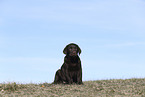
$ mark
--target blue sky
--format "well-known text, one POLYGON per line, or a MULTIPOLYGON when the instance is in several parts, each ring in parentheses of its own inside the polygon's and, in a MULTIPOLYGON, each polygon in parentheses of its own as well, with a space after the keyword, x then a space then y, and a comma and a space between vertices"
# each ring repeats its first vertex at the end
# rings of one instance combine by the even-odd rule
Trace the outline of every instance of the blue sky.
POLYGON ((31 83, 29 82, 38 83, 47 82, 51 83, 54 79, 55 71, 60 68, 63 63, 63 59, 65 55, 62 53, 64 47, 68 44, 73 42, 79 45, 82 50, 82 54, 80 56, 82 62, 83 72, 83 81, 93 80, 110 79, 145 78, 145 35, 145 0, 79 0, 81 1, 75 0, 25 0, 0 0, 0 68, 1 66, 0 75, 0 83, 4 82, 8 82, 31 83))

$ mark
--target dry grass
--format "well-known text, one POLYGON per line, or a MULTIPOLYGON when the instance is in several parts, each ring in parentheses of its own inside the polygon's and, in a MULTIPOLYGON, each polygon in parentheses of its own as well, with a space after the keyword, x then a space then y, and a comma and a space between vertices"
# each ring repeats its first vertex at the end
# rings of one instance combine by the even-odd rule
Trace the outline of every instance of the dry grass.
POLYGON ((128 79, 124 80, 120 79, 115 79, 111 80, 104 80, 92 81, 88 81, 84 82, 84 85, 52 85, 47 83, 39 84, 22 84, 10 83, 4 84, 6 83, 0 84, 0 97, 2 96, 9 97, 46 97, 50 97, 63 96, 68 97, 73 96, 71 97, 77 96, 86 97, 90 96, 94 97, 108 97, 112 96, 119 97, 125 97, 123 96, 129 97, 127 96, 134 97, 145 97, 145 79, 128 79))

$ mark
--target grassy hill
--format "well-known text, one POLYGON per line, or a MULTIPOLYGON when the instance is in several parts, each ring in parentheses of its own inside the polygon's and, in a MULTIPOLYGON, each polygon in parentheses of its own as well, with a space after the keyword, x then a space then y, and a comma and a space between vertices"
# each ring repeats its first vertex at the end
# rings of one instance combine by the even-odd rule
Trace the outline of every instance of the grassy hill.
POLYGON ((72 97, 76 96, 87 97, 91 96, 94 97, 108 97, 112 96, 119 97, 125 97, 123 96, 129 97, 127 96, 133 97, 131 96, 138 97, 145 97, 145 78, 143 79, 137 79, 133 78, 135 79, 124 79, 126 80, 118 79, 106 80, 88 81, 84 82, 84 85, 52 85, 48 83, 38 84, 25 84, 7 83, 1 83, 0 86, 0 97, 2 96, 9 97, 16 97, 21 96, 30 97, 34 96, 35 97, 48 97, 63 96, 68 97, 72 96, 72 97))

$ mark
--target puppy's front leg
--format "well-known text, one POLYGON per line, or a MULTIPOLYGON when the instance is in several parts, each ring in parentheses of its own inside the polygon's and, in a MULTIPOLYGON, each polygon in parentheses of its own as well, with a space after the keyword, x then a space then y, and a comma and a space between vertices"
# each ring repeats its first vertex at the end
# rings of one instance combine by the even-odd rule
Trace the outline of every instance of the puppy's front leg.
POLYGON ((72 84, 73 82, 73 80, 68 70, 66 70, 66 79, 67 77, 68 84, 72 84))
POLYGON ((77 84, 83 84, 82 79, 82 70, 79 70, 77 74, 77 84))

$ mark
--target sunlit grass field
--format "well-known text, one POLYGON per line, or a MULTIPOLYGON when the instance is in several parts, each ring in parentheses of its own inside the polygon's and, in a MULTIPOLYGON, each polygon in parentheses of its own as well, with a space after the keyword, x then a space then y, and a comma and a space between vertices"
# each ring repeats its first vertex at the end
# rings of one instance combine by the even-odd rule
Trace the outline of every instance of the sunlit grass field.
POLYGON ((1 83, 0 86, 0 97, 38 97, 61 97, 59 96, 70 97, 70 96, 74 97, 78 96, 79 97, 90 97, 88 96, 95 97, 108 97, 112 96, 119 97, 125 97, 123 96, 130 97, 145 97, 145 78, 141 79, 137 79, 135 78, 133 79, 124 79, 126 80, 120 79, 103 80, 89 81, 85 81, 83 85, 77 85, 75 84, 71 85, 67 85, 59 84, 55 85, 47 83, 35 84, 29 83, 31 84, 21 84, 13 82, 14 83, 1 83))

